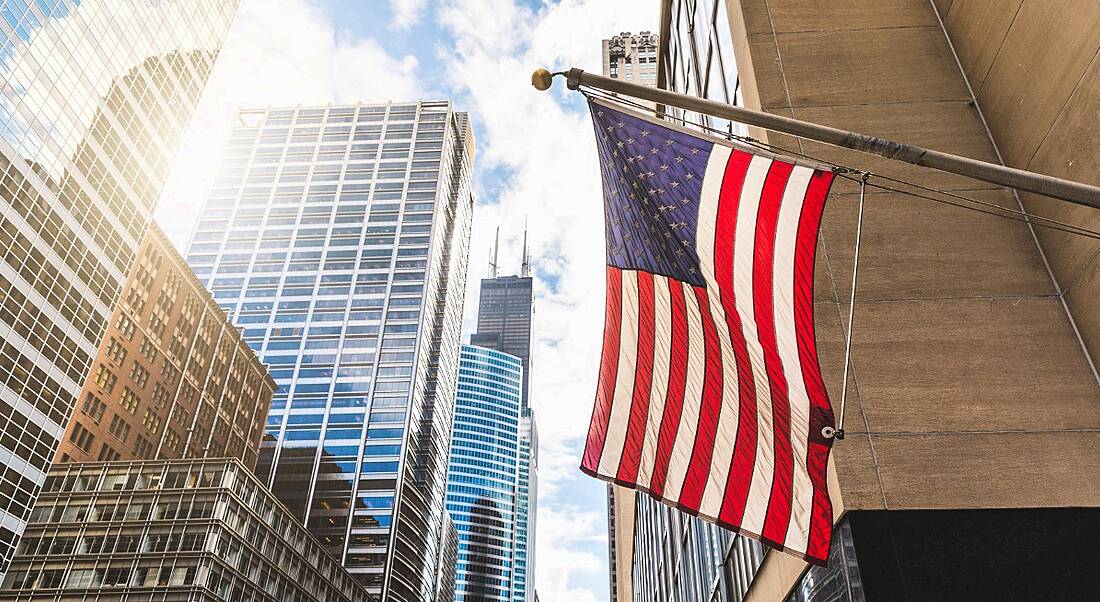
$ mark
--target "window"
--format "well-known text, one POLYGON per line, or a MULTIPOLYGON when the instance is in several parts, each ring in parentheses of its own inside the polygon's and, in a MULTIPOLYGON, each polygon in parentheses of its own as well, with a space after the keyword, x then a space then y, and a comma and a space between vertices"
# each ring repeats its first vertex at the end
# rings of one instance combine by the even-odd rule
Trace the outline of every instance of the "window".
POLYGON ((150 442, 143 436, 139 435, 136 439, 135 444, 133 449, 133 453, 140 458, 146 459, 150 458, 149 453, 151 450, 150 442))
POLYGON ((119 316, 116 326, 121 336, 128 341, 132 341, 134 333, 136 329, 136 324, 126 315, 124 314, 119 316))
POLYGON ((114 386, 117 381, 117 377, 103 364, 99 364, 96 369, 93 379, 96 385, 109 394, 113 393, 114 386))
POLYGON ((82 424, 78 422, 74 422, 74 427, 69 439, 76 447, 87 453, 90 450, 94 437, 91 432, 84 428, 82 424))
POLYGON ((107 347, 107 356, 116 364, 121 365, 126 358, 127 352, 121 343, 113 337, 111 337, 107 347))
POLYGON ((150 433, 155 434, 157 433, 161 424, 161 418, 154 413, 151 409, 147 409, 144 414, 143 419, 143 425, 150 433))
POLYGON ((144 336, 142 342, 139 348, 139 354, 151 363, 155 363, 157 356, 156 346, 151 339, 144 336))
POLYGON ((171 395, 170 389, 160 382, 157 382, 154 388, 153 397, 153 401, 157 408, 163 408, 169 400, 171 395))
POLYGON ((82 404, 81 411, 88 416, 97 424, 99 423, 105 410, 106 406, 104 402, 91 392, 88 392, 82 404))
POLYGON ((165 435, 164 446, 173 451, 178 452, 181 440, 181 438, 173 429, 169 428, 165 435))
POLYGON ((124 443, 128 437, 130 430, 130 425, 123 418, 116 414, 115 414, 112 419, 110 426, 108 428, 108 432, 124 443))
POLYGON ((121 407, 131 415, 135 415, 138 406, 139 398, 129 387, 124 387, 119 399, 121 407))
POLYGON ((149 371, 139 362, 135 360, 129 375, 130 379, 141 388, 145 387, 148 381, 149 375, 149 371))
POLYGON ((105 442, 102 445, 98 458, 99 461, 110 462, 120 458, 120 454, 105 442))

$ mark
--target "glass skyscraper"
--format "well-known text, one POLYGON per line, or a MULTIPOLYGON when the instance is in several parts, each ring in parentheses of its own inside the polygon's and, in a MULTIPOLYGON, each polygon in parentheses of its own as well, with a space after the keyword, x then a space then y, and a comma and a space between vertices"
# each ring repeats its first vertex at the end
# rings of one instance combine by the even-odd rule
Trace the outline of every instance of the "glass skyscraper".
POLYGON ((519 553, 524 544, 517 526, 523 503, 520 497, 520 472, 524 459, 521 453, 521 391, 523 370, 520 358, 506 353, 472 345, 464 345, 461 352, 446 502, 458 533, 458 558, 454 601, 516 600, 516 570, 521 562, 519 553))
POLYGON ((525 233, 523 255, 519 275, 497 276, 494 258, 490 277, 481 280, 476 332, 471 335, 471 344, 503 352, 520 359, 522 369, 519 414, 519 444, 517 495, 514 523, 516 541, 515 558, 511 576, 513 599, 518 602, 525 602, 536 599, 533 585, 535 554, 535 528, 537 504, 538 457, 537 423, 530 405, 529 386, 533 309, 533 280, 531 276, 525 233))
MULTIPOLYGON (((9 0, 0 3, 0 150, 0 342, 0 574, 4 574, 70 416, 164 182, 236 8, 237 0, 86 0, 9 0)), ((113 369, 104 365, 93 377, 106 385, 119 377, 113 369)))
POLYGON ((538 435, 536 422, 532 410, 528 407, 522 411, 520 419, 520 429, 516 531, 516 557, 514 571, 514 601, 519 602, 537 601, 536 591, 534 586, 535 568, 535 540, 537 511, 538 455, 538 435))
POLYGON ((438 578, 445 488, 473 199, 469 185, 474 143, 467 114, 455 112, 450 102, 417 102, 343 106, 242 110, 229 137, 221 168, 193 236, 187 260, 266 364, 279 386, 274 397, 258 465, 259 476, 345 567, 383 600, 431 600, 438 578))

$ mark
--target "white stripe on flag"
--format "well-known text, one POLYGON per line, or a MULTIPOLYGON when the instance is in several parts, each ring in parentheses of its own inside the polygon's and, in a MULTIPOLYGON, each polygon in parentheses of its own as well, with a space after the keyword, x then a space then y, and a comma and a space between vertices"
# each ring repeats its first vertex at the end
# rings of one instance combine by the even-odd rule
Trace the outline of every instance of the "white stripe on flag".
POLYGON ((704 338, 700 313, 693 287, 687 282, 681 283, 685 301, 688 347, 685 386, 682 413, 670 457, 663 497, 674 502, 679 501, 687 471, 693 452, 697 432, 705 369, 704 338))
POLYGON ((716 144, 710 157, 703 181, 701 192, 696 241, 696 250, 700 261, 701 271, 706 280, 709 306, 720 344, 722 379, 722 397, 707 483, 700 504, 700 513, 706 517, 717 518, 724 499, 727 479, 731 464, 738 424, 738 395, 736 363, 714 268, 715 241, 719 200, 727 166, 733 149, 716 144))
POLYGON ((654 363, 649 408, 638 472, 638 486, 649 489, 653 469, 669 379, 669 365, 671 357, 671 304, 668 277, 653 275, 654 291, 654 315, 655 319, 654 340, 654 363))
POLYGON ((622 306, 618 367, 609 420, 598 473, 612 478, 617 475, 628 426, 637 361, 639 300, 638 295, 637 272, 632 270, 622 270, 622 306))
POLYGON ((795 167, 790 176, 779 213, 774 264, 774 310, 777 347, 788 386, 793 467, 791 517, 784 542, 787 548, 800 552, 806 552, 813 497, 813 487, 808 474, 806 465, 809 425, 810 403, 804 381, 798 349, 793 297, 794 285, 794 268, 797 234, 805 196, 813 170, 803 167, 795 167))
POLYGON ((741 528, 753 533, 762 534, 773 478, 774 456, 770 386, 756 323, 754 307, 754 281, 753 277, 755 242, 758 212, 764 183, 772 161, 764 157, 754 156, 748 169, 739 202, 736 226, 734 261, 734 284, 737 310, 740 315, 749 358, 754 377, 757 411, 757 442, 753 472, 741 528))

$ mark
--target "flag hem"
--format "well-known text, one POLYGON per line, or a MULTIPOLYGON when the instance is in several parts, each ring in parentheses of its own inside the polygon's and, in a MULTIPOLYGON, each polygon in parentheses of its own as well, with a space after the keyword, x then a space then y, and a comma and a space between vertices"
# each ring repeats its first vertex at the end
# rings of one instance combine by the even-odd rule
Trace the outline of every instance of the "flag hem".
POLYGON ((809 556, 804 552, 792 549, 767 539, 760 534, 748 530, 729 523, 720 519, 698 511, 655 493, 648 488, 590 470, 581 465, 580 470, 589 476, 600 480, 645 494, 666 506, 672 507, 688 515, 700 518, 738 535, 744 536, 758 541, 770 549, 797 557, 814 566, 828 567, 828 557, 821 559, 809 556))

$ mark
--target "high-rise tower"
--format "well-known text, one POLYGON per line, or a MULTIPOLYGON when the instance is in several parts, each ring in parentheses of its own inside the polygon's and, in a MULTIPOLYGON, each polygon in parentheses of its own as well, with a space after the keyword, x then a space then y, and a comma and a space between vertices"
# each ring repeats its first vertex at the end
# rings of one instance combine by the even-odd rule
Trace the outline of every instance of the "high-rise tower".
POLYGON ((519 275, 499 276, 498 256, 499 230, 490 265, 490 277, 481 280, 476 332, 471 335, 471 344, 505 352, 520 358, 523 366, 522 398, 521 402, 526 409, 529 403, 528 399, 533 309, 533 280, 531 276, 527 251, 526 230, 524 234, 523 256, 519 275))
MULTIPOLYGON (((180 141, 208 77, 236 7, 237 0, 188 0, 125 2, 55 0, 3 3, 0 105, 0 330, 0 464, 6 481, 0 491, 0 574, 4 573, 59 442, 157 200, 180 141)), ((106 382, 118 377, 110 369, 100 376, 106 382)))
MULTIPOLYGON (((533 286, 525 227, 522 256, 519 275, 499 276, 498 256, 499 234, 493 250, 489 277, 481 281, 477 329, 471 336, 471 345, 499 351, 517 359, 521 365, 518 425, 519 431, 516 471, 514 514, 505 527, 513 532, 513 560, 509 570, 508 595, 517 602, 533 600, 535 595, 533 583, 535 556, 535 525, 537 502, 538 459, 537 426, 529 397, 529 381, 533 308, 533 286)), ((452 454, 452 468, 456 460, 452 454)))
POLYGON ((498 351, 471 345, 463 345, 461 355, 453 437, 449 465, 447 507, 458 531, 458 556, 454 595, 455 602, 492 600, 511 601, 516 594, 516 577, 520 562, 519 553, 522 543, 518 529, 518 518, 522 511, 519 488, 521 464, 521 398, 522 362, 518 357, 498 351))
POLYGON ((369 590, 387 600, 430 600, 436 587, 446 478, 473 199, 469 185, 474 143, 467 114, 455 112, 449 101, 240 111, 221 169, 193 236, 188 261, 261 356, 279 385, 274 397, 257 471, 286 505, 369 590))

